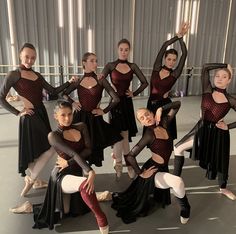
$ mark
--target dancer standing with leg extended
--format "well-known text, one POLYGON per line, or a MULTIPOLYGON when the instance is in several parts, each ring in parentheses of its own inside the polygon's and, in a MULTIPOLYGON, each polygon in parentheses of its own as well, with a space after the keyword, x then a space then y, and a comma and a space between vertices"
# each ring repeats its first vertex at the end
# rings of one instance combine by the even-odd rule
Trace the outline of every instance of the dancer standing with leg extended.
MULTIPOLYGON (((103 68, 102 74, 106 77, 110 75, 112 85, 115 88, 120 99, 120 103, 116 107, 111 110, 110 117, 110 122, 114 127, 120 131, 124 139, 121 141, 116 143, 113 147, 114 169, 116 170, 117 178, 121 177, 122 169, 122 154, 125 156, 130 150, 129 141, 131 141, 131 137, 135 136, 137 132, 137 128, 135 120, 133 104, 132 97, 136 96, 144 90, 148 85, 147 81, 145 77, 141 71, 135 63, 131 63, 127 61, 130 51, 130 42, 126 39, 121 39, 118 44, 118 60, 109 63, 103 68), (134 73, 140 81, 142 83, 137 90, 133 91, 129 89, 134 73)), ((135 174, 131 166, 127 163, 130 178, 134 178, 135 174)))
MULTIPOLYGON (((25 178, 25 186, 21 193, 21 196, 25 196, 34 184, 40 172, 51 157, 53 155, 54 151, 48 142, 47 135, 51 130, 47 113, 42 101, 43 97, 42 91, 45 89, 51 94, 55 95, 64 90, 69 85, 72 80, 56 88, 47 83, 40 73, 36 72, 32 69, 36 59, 36 49, 31 43, 25 43, 20 51, 20 61, 21 63, 18 69, 9 72, 5 79, 0 91, 0 104, 7 110, 20 117, 19 132, 19 157, 18 172, 22 174, 25 178), (20 111, 15 108, 6 101, 6 97, 11 87, 15 89, 19 95, 23 103, 24 107, 22 111, 20 111), (30 175, 25 176, 25 175, 25 170, 28 168, 30 175)), ((45 184, 41 184, 41 186, 45 186, 45 184)))
POLYGON ((184 162, 184 151, 192 148, 191 158, 195 160, 199 160, 199 166, 206 170, 206 175, 208 179, 215 179, 218 175, 218 181, 221 193, 225 195, 231 200, 235 200, 236 197, 230 190, 226 189, 228 176, 230 146, 229 129, 236 128, 236 122, 227 125, 223 119, 232 107, 236 111, 236 99, 227 93, 226 89, 232 80, 232 69, 229 64, 213 63, 203 65, 201 77, 202 81, 202 89, 201 118, 191 131, 180 140, 175 146, 174 150, 175 154, 174 165, 174 174, 180 176, 184 162), (210 70, 216 70, 214 77, 214 87, 211 83, 210 78, 210 70))

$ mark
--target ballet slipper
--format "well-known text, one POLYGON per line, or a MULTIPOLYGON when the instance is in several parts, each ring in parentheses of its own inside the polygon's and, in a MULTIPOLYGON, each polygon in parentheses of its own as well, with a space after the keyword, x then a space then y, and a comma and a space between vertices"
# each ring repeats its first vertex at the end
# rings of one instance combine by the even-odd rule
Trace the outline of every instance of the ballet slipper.
POLYGON ((36 179, 33 185, 33 189, 38 189, 47 188, 48 187, 48 183, 46 181, 38 179, 36 179))
POLYGON ((32 187, 35 181, 36 180, 31 179, 29 176, 25 176, 24 181, 25 179, 25 185, 21 193, 21 196, 25 196, 29 191, 32 187))
POLYGON ((134 179, 136 175, 136 174, 133 168, 131 167, 133 166, 127 166, 128 176, 129 174, 130 179, 134 179))
POLYGON ((229 190, 228 189, 224 189, 220 188, 220 193, 226 196, 227 197, 231 200, 236 200, 236 196, 229 190))
POLYGON ((189 218, 185 218, 181 216, 180 217, 180 221, 182 224, 186 224, 189 220, 189 218))
POLYGON ((112 200, 112 193, 108 191, 103 191, 105 192, 96 192, 96 195, 97 199, 99 202, 104 201, 108 201, 112 200))
POLYGON ((28 201, 26 201, 26 202, 19 206, 12 208, 9 209, 9 211, 14 213, 21 214, 31 213, 33 212, 33 208, 31 203, 28 201))
POLYGON ((109 226, 108 225, 104 227, 99 227, 100 231, 101 234, 108 234, 109 232, 109 226))
POLYGON ((115 160, 114 159, 113 166, 116 172, 116 178, 119 179, 120 179, 120 178, 122 174, 123 168, 122 161, 118 162, 115 160))

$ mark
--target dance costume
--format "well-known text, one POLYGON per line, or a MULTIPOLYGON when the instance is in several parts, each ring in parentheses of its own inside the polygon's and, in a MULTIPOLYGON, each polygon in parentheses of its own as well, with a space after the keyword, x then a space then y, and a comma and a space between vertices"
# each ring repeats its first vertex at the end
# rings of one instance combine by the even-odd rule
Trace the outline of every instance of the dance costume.
POLYGON ((134 74, 136 75, 139 80, 140 80, 141 84, 137 90, 133 92, 133 96, 136 96, 144 90, 148 85, 147 81, 145 77, 141 71, 135 63, 131 63, 126 60, 121 60, 119 59, 115 61, 107 64, 103 69, 102 73, 106 78, 109 73, 110 75, 111 81, 117 91, 117 95, 120 97, 120 101, 116 107, 111 110, 110 115, 110 122, 114 127, 120 131, 127 131, 128 129, 129 135, 129 139, 131 142, 131 137, 134 137, 138 131, 135 119, 133 103, 131 97, 126 96, 126 91, 128 90, 134 74), (117 65, 121 63, 126 63, 130 67, 130 71, 124 74, 120 72, 116 69, 117 65))
MULTIPOLYGON (((83 178, 82 170, 88 173, 92 168, 87 164, 86 160, 91 153, 91 145, 88 131, 86 125, 84 123, 80 123, 67 127, 59 127, 57 131, 49 133, 49 142, 56 150, 59 155, 68 162, 68 166, 61 171, 56 167, 53 170, 51 174, 47 191, 43 205, 34 205, 34 219, 35 223, 33 228, 41 228, 48 227, 49 229, 53 229, 55 224, 65 215, 63 203, 62 181, 65 176, 71 175, 83 178), (72 141, 68 140, 63 137, 63 131, 74 129, 80 132, 81 136, 80 141, 72 141)), ((71 194, 69 211, 66 215, 76 216, 81 215, 89 211, 89 207, 93 211, 96 217, 99 227, 107 226, 107 220, 105 215, 100 208, 94 192, 89 195, 83 187, 86 180, 77 188, 77 192, 71 194)))
POLYGON ((110 85, 107 80, 103 78, 99 80, 97 79, 97 75, 93 72, 89 73, 85 73, 83 77, 79 81, 72 84, 63 92, 63 96, 71 103, 75 101, 68 96, 73 90, 77 89, 78 96, 81 106, 82 106, 80 111, 75 110, 74 115, 73 123, 82 122, 86 123, 89 131, 92 147, 92 153, 88 160, 91 166, 93 163, 97 166, 102 166, 102 161, 104 160, 103 153, 103 149, 114 144, 122 139, 122 138, 118 131, 115 130, 111 125, 104 121, 102 116, 96 116, 92 114, 92 110, 97 109, 102 98, 102 94, 104 89, 107 91, 111 98, 109 105, 102 112, 106 113, 116 106, 119 101, 119 99, 110 85), (81 85, 82 80, 86 77, 92 77, 96 80, 97 84, 91 88, 87 88, 81 85))
MULTIPOLYGON (((150 92, 150 94, 147 105, 147 108, 155 114, 156 110, 160 107, 164 105, 172 102, 170 98, 169 97, 165 98, 163 97, 165 93, 169 92, 177 80, 180 76, 182 72, 187 55, 187 49, 182 37, 180 39, 176 36, 171 39, 165 42, 162 46, 156 58, 153 69, 151 77, 150 92), (177 41, 177 39, 180 43, 182 54, 177 67, 173 70, 166 67, 167 66, 162 66, 162 62, 164 54, 165 54, 167 47, 177 41), (165 77, 166 78, 161 79, 160 75, 160 71, 163 69, 167 70, 170 72, 169 76, 165 77)), ((177 139, 176 118, 174 118, 172 123, 170 125, 170 135, 171 133, 173 139, 177 139)))
POLYGON ((136 221, 136 217, 141 216, 146 216, 148 212, 153 205, 151 202, 151 195, 153 194, 156 201, 162 203, 163 207, 166 205, 170 204, 170 193, 169 189, 160 189, 155 187, 155 183, 154 179, 156 173, 161 172, 168 172, 168 164, 173 148, 173 140, 170 136, 167 139, 157 138, 156 133, 155 134, 156 129, 163 130, 167 132, 167 136, 169 136, 167 128, 170 123, 177 112, 180 106, 180 102, 173 102, 162 107, 164 112, 171 109, 173 110, 172 115, 163 116, 160 123, 160 126, 156 126, 156 125, 148 127, 139 142, 137 143, 126 157, 126 159, 131 165, 135 171, 136 175, 140 175, 144 170, 154 166, 158 171, 148 178, 143 178, 139 176, 133 181, 126 191, 119 193, 113 193, 113 201, 112 208, 117 209, 117 216, 122 218, 123 222, 128 223, 136 221), (163 160, 162 164, 157 163, 151 158, 145 162, 142 168, 140 169, 137 162, 136 157, 144 148, 145 146, 149 146, 150 150, 155 154, 159 155, 163 160))
MULTIPOLYGON (((206 170, 206 176, 210 179, 215 179, 218 174, 219 184, 221 188, 225 188, 227 183, 230 151, 230 141, 229 130, 223 130, 217 127, 216 128, 216 123, 225 117, 228 112, 232 107, 236 111, 236 99, 228 94, 226 90, 212 87, 210 80, 210 76, 209 71, 215 69, 226 68, 228 64, 211 63, 213 64, 205 64, 203 68, 201 77, 202 81, 202 89, 203 89, 201 106, 202 116, 201 118, 191 131, 180 140, 175 146, 176 148, 185 142, 186 142, 193 137, 193 145, 192 152, 190 157, 195 160, 199 160, 199 166, 206 170), (228 101, 223 103, 218 103, 214 100, 212 95, 214 91, 220 92, 224 94, 228 101)), ((236 122, 232 122, 234 123, 228 124, 228 129, 236 128, 236 122)), ((178 156, 175 158, 180 158, 183 156, 178 156)))
POLYGON ((16 115, 19 115, 20 111, 15 108, 6 101, 6 97, 11 87, 13 87, 19 95, 26 99, 33 104, 34 115, 25 115, 20 117, 19 130, 19 157, 18 172, 25 176, 25 171, 28 167, 28 164, 32 162, 40 156, 43 152, 47 151, 50 147, 48 141, 47 136, 51 129, 47 113, 44 105, 42 101, 43 100, 43 96, 42 92, 44 88, 46 90, 51 94, 55 95, 64 90, 71 83, 67 82, 60 86, 55 88, 48 84, 41 74, 31 69, 27 69, 21 65, 19 69, 9 72, 4 81, 0 91, 0 102, 3 107, 7 110, 16 115), (37 75, 37 79, 35 80, 26 79, 21 77, 21 70, 29 70, 33 72, 37 75))

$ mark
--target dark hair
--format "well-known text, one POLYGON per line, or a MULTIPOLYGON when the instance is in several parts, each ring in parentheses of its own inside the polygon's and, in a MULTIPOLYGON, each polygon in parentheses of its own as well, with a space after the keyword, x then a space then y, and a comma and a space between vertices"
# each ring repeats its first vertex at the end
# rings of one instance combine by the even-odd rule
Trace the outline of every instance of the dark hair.
POLYGON ((178 54, 177 50, 173 49, 168 49, 167 51, 166 49, 164 56, 165 58, 170 54, 176 55, 178 58, 178 54))
POLYGON ((29 43, 25 43, 20 50, 20 54, 22 52, 24 48, 29 48, 35 51, 36 53, 36 50, 33 44, 29 43))
MULTIPOLYGON (((97 55, 91 52, 87 52, 83 55, 82 60, 82 62, 87 62, 89 56, 94 55, 95 56, 97 55)), ((83 67, 84 68, 85 68, 84 64, 83 67)))
POLYGON ((129 40, 128 40, 124 38, 119 41, 117 46, 119 47, 121 44, 127 44, 129 46, 129 50, 131 46, 129 40))
POLYGON ((57 113, 59 109, 65 108, 69 108, 69 109, 73 110, 72 104, 70 102, 63 100, 58 100, 56 105, 54 109, 54 113, 57 113))

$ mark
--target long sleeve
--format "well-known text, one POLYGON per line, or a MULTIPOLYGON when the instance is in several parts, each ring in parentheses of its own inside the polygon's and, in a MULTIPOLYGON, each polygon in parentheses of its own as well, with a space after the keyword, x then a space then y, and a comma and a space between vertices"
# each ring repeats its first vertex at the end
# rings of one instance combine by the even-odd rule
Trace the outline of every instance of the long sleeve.
POLYGON ((66 144, 61 135, 57 132, 50 132, 48 136, 48 138, 50 145, 69 156, 69 157, 73 158, 80 167, 87 172, 88 172, 93 169, 89 166, 89 165, 85 160, 86 157, 90 154, 91 154, 91 145, 87 128, 85 124, 81 123, 78 129, 80 129, 81 135, 83 137, 84 141, 85 147, 80 153, 81 154, 76 153, 73 149, 66 144))
POLYGON ((173 119, 179 110, 181 105, 181 102, 179 101, 174 101, 176 102, 172 102, 167 104, 163 106, 162 107, 162 111, 168 112, 168 114, 162 117, 161 122, 163 127, 167 128, 167 127, 173 119))
POLYGON ((172 44, 178 40, 180 39, 176 36, 174 37, 169 40, 165 42, 164 43, 158 53, 154 64, 153 69, 155 71, 159 71, 161 68, 162 67, 162 63, 163 57, 168 46, 172 44))
POLYGON ((181 74, 186 60, 187 54, 187 50, 185 42, 184 43, 182 36, 180 39, 179 37, 179 41, 181 48, 182 54, 179 61, 177 66, 172 73, 172 75, 176 78, 180 77, 181 74))
POLYGON ((4 108, 14 114, 17 115, 21 112, 15 108, 6 101, 6 97, 9 91, 20 78, 20 74, 19 71, 16 70, 14 71, 9 72, 5 78, 0 90, 0 103, 2 106, 4 108))
POLYGON ((210 70, 212 70, 220 68, 226 68, 227 66, 227 64, 219 63, 207 63, 209 64, 204 64, 203 68, 202 69, 201 77, 202 83, 202 91, 203 93, 207 93, 212 92, 212 86, 210 80, 210 70))
POLYGON ((75 90, 75 88, 76 90, 78 86, 80 81, 76 81, 78 82, 74 82, 69 85, 70 86, 66 88, 62 93, 63 98, 65 99, 72 104, 74 101, 69 95, 69 94, 75 90))
POLYGON ((40 79, 42 79, 43 88, 47 90, 50 94, 55 95, 59 94, 61 92, 70 85, 70 82, 68 81, 61 85, 57 87, 56 88, 50 85, 43 77, 40 73, 36 73, 40 79))
POLYGON ((115 92, 114 90, 109 83, 105 78, 102 79, 97 82, 101 83, 101 84, 107 92, 111 98, 111 99, 107 107, 103 109, 103 112, 106 113, 108 112, 119 103, 120 100, 118 96, 115 92))
POLYGON ((146 146, 151 143, 154 139, 153 133, 152 133, 151 129, 147 128, 144 134, 140 140, 131 150, 128 154, 128 155, 125 156, 127 161, 130 163, 134 170, 137 175, 141 174, 142 172, 137 162, 136 157, 144 148, 146 146))
POLYGON ((114 63, 110 63, 106 64, 102 71, 102 75, 103 74, 105 78, 109 75, 108 74, 112 73, 111 72, 115 67, 114 63))
POLYGON ((133 95, 136 96, 144 90, 148 85, 148 83, 144 75, 137 65, 134 63, 133 62, 130 66, 133 71, 136 75, 139 80, 140 80, 141 84, 137 90, 133 92, 133 95))
MULTIPOLYGON (((230 104, 232 109, 234 109, 235 112, 236 110, 236 98, 228 94, 227 93, 227 98, 230 104)), ((234 122, 233 122, 229 124, 228 125, 228 129, 231 129, 236 128, 236 121, 234 122)))

